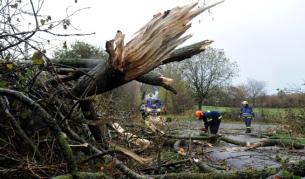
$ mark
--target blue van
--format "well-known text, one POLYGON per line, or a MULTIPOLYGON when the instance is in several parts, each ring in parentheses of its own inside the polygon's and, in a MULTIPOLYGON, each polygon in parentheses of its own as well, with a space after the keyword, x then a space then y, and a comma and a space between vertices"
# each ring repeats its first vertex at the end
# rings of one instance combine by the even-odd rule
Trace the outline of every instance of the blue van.
POLYGON ((145 112, 146 116, 151 115, 160 115, 161 112, 163 112, 163 102, 159 99, 152 98, 148 98, 143 105, 144 107, 144 111, 142 112, 145 112))

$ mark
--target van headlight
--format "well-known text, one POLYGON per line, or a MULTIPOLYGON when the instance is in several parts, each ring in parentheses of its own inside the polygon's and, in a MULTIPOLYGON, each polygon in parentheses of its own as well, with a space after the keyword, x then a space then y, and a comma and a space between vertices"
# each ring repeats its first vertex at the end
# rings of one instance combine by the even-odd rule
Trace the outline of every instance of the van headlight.
POLYGON ((155 111, 160 112, 161 112, 161 109, 160 108, 155 111))
POLYGON ((147 112, 151 112, 153 110, 149 108, 146 109, 147 112))

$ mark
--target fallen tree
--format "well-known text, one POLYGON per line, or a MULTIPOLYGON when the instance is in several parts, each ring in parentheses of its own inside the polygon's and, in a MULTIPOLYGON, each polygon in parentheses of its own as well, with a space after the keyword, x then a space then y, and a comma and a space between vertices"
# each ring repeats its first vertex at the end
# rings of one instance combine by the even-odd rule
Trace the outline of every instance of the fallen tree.
POLYGON ((255 149, 259 147, 274 146, 278 146, 287 148, 298 149, 304 149, 304 145, 297 142, 298 141, 287 139, 266 139, 266 140, 256 143, 253 144, 247 147, 249 148, 246 149, 250 150, 255 149))
POLYGON ((251 144, 246 142, 235 140, 228 137, 222 136, 219 139, 225 142, 240 146, 247 147, 247 150, 255 149, 259 147, 276 146, 284 147, 285 148, 300 149, 304 149, 304 144, 301 144, 296 141, 297 140, 285 139, 266 139, 262 141, 255 143, 251 144))
MULTIPOLYGON (((66 82, 79 79, 82 76, 86 75, 93 78, 87 74, 88 72, 99 65, 102 66, 108 64, 109 59, 67 59, 63 60, 53 60, 52 63, 56 66, 61 66, 63 65, 70 68, 56 68, 56 72, 60 75, 65 75, 59 79, 55 78, 48 81, 48 83, 55 84, 62 82, 66 82)), ((204 40, 204 41, 174 50, 168 57, 166 57, 161 65, 173 62, 178 62, 184 60, 204 51, 208 45, 209 45, 214 41, 208 40, 204 40)), ((174 93, 177 93, 175 89, 174 89, 169 85, 172 83, 172 79, 167 78, 160 74, 155 72, 149 72, 134 79, 140 82, 152 85, 161 86, 168 90, 174 93)), ((128 81, 124 82, 127 83, 128 81)))
MULTIPOLYGON (((102 173, 93 173, 79 172, 80 165, 76 161, 74 150, 84 150, 85 153, 92 152, 93 154, 102 156, 104 162, 109 161, 113 161, 113 165, 125 175, 131 178, 148 178, 148 176, 141 175, 128 167, 121 161, 112 156, 112 152, 107 153, 109 146, 105 139, 107 137, 102 133, 97 125, 91 125, 100 119, 91 101, 88 97, 100 94, 111 90, 133 80, 137 80, 149 84, 162 86, 167 89, 175 93, 177 92, 170 86, 172 80, 161 75, 151 71, 160 65, 176 61, 181 61, 205 50, 206 46, 212 43, 212 41, 203 41, 196 44, 175 50, 180 45, 192 36, 190 35, 183 36, 187 29, 191 27, 190 21, 199 14, 220 3, 214 4, 210 6, 197 8, 197 3, 194 4, 175 8, 162 13, 155 15, 153 19, 139 30, 131 41, 124 45, 124 35, 121 31, 117 31, 115 38, 106 43, 106 49, 109 55, 109 59, 101 60, 96 64, 82 67, 69 67, 65 69, 60 68, 65 64, 54 62, 47 60, 48 67, 37 66, 37 73, 33 77, 26 85, 24 92, 19 92, 15 90, 0 88, 0 95, 7 97, 13 110, 20 109, 30 110, 31 115, 39 117, 25 116, 35 122, 39 121, 43 121, 49 129, 44 133, 45 141, 40 141, 40 133, 32 135, 38 138, 38 141, 32 142, 33 138, 29 138, 19 126, 15 123, 15 127, 18 131, 21 137, 30 147, 32 151, 32 156, 38 156, 51 145, 51 156, 41 156, 44 164, 49 162, 49 157, 53 160, 54 156, 69 169, 63 172, 62 170, 55 173, 64 175, 57 178, 72 178, 76 177, 81 178, 108 178, 102 173), (59 147, 52 142, 52 136, 55 137, 59 147), (15 103, 16 98, 19 104, 14 107, 15 103), (72 81, 77 80, 75 83, 67 83, 72 81), (65 76, 58 76, 63 73, 65 76), (47 79, 48 83, 44 83, 47 79)), ((32 176, 40 177, 45 175, 50 176, 41 171, 38 165, 35 169, 29 168, 32 176)), ((31 64, 27 63, 23 68, 16 63, 16 74, 20 71, 26 75, 27 69, 31 64)), ((135 155, 117 146, 115 147, 127 156, 138 157, 135 155)), ((10 76, 12 68, 4 62, 4 68, 7 70, 4 76, 10 76)), ((17 88, 14 79, 8 82, 10 88, 17 88)), ((11 121, 14 122, 14 116, 10 116, 7 110, 5 109, 11 121)), ((27 150, 25 155, 29 156, 27 150)), ((43 56, 41 52, 38 55, 43 56)))
POLYGON ((192 140, 201 140, 210 141, 214 141, 220 137, 221 136, 215 135, 199 136, 184 136, 168 135, 164 135, 164 137, 171 139, 177 139, 192 140))
MULTIPOLYGON (((49 66, 43 67, 38 65, 32 79, 26 85, 26 89, 18 89, 16 83, 23 83, 15 78, 11 79, 9 88, 17 89, 22 91, 0 88, 1 103, 0 107, 5 113, 5 123, 1 117, 0 134, 1 138, 0 143, 2 147, 0 152, 11 152, 4 156, 0 163, 10 164, 3 169, 1 165, 0 178, 10 178, 8 173, 18 171, 19 167, 24 167, 31 177, 39 178, 57 176, 53 178, 114 178, 118 175, 122 178, 190 178, 194 177, 215 178, 262 178, 278 173, 275 169, 237 171, 220 171, 214 167, 202 162, 195 163, 199 170, 206 173, 181 173, 157 175, 144 175, 146 171, 156 170, 158 174, 160 168, 174 167, 181 164, 194 165, 193 161, 186 159, 168 163, 161 163, 161 153, 157 155, 156 164, 142 170, 137 168, 137 164, 148 165, 155 160, 145 158, 128 148, 138 144, 148 148, 152 145, 159 150, 165 145, 163 141, 158 144, 158 140, 169 139, 171 144, 177 140, 212 140, 219 139, 245 147, 246 143, 234 141, 224 137, 214 136, 187 137, 166 135, 160 136, 150 136, 149 140, 141 138, 128 131, 121 131, 122 135, 135 140, 125 141, 115 137, 116 143, 107 142, 110 137, 105 133, 101 132, 100 126, 115 122, 110 118, 101 118, 95 109, 90 97, 109 91, 133 80, 148 84, 161 86, 174 93, 178 92, 171 87, 172 80, 151 70, 161 65, 184 60, 204 51, 207 45, 213 42, 208 40, 178 49, 175 49, 191 36, 183 36, 187 29, 191 27, 190 21, 196 16, 219 3, 206 7, 198 7, 196 3, 188 6, 178 7, 156 15, 151 21, 138 31, 132 40, 125 44, 123 32, 118 31, 114 39, 107 42, 106 47, 109 56, 104 59, 77 59, 57 61, 53 60, 47 60, 49 66), (32 128, 21 123, 27 123, 29 119, 43 122, 45 126, 34 128, 34 132, 28 132, 32 128), (98 172, 81 172, 83 168, 87 171, 89 163, 93 163, 91 169, 98 172), (51 162, 59 165, 46 165, 51 162), (18 152, 24 148, 25 153, 18 152), (15 131, 20 139, 14 136, 15 131), (130 158, 134 159, 137 163, 133 163, 130 158), (29 114, 23 112, 29 110, 29 114), (24 144, 25 147, 18 147, 24 144), (98 165, 98 169, 94 168, 98 165)), ((11 69, 10 63, 0 63, 0 73, 5 77, 13 73, 27 74, 27 69, 31 64, 26 62, 23 69, 16 64, 16 69, 11 69), (2 64, 6 71, 2 70, 2 64)), ((298 175, 304 175, 304 162, 293 166, 288 164, 282 168, 298 175)), ((266 145, 269 143, 261 143, 256 146, 266 145)))
POLYGON ((250 169, 242 171, 220 171, 201 163, 198 167, 202 168, 205 173, 168 173, 160 175, 155 175, 150 177, 157 178, 167 179, 192 178, 196 179, 201 178, 209 178, 213 179, 217 178, 228 179, 238 179, 242 178, 246 179, 250 178, 257 179, 263 178, 267 178, 271 176, 275 178, 281 177, 288 178, 292 178, 295 176, 304 176, 305 174, 305 160, 300 160, 302 161, 289 162, 284 164, 281 168, 275 169, 276 168, 258 169, 250 169))
MULTIPOLYGON (((120 31, 118 31, 114 39, 107 42, 106 45, 106 50, 109 54, 109 58, 107 61, 103 61, 92 69, 85 75, 80 78, 75 86, 71 91, 72 96, 77 98, 90 96, 102 93, 108 91, 139 77, 147 73, 162 64, 165 60, 169 58, 174 49, 192 36, 188 35, 183 37, 181 36, 192 26, 189 23, 192 19, 204 11, 220 3, 216 3, 209 7, 193 9, 198 5, 196 3, 189 6, 185 6, 181 8, 175 8, 163 14, 158 14, 147 24, 139 30, 134 38, 124 45, 124 41, 125 35, 120 31)), ((172 62, 176 58, 168 59, 168 62, 172 62)), ((207 44, 211 44, 209 40, 207 44)))

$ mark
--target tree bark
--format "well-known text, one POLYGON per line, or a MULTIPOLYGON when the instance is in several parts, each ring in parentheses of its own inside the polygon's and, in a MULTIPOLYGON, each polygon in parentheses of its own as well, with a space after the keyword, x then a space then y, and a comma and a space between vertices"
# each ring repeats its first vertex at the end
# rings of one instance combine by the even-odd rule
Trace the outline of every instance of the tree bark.
POLYGON ((218 170, 212 167, 201 161, 199 162, 195 162, 194 160, 194 162, 198 168, 199 168, 200 172, 206 173, 215 172, 219 172, 218 170))
POLYGON ((199 100, 198 103, 198 110, 202 110, 202 100, 199 100))
MULTIPOLYGON (((189 159, 186 159, 178 161, 162 164, 160 167, 168 168, 169 167, 175 167, 176 165, 180 165, 184 164, 184 165, 191 162, 191 160, 189 159)), ((149 171, 156 170, 156 167, 151 167, 147 168, 141 169, 141 171, 149 171)))
MULTIPOLYGON (((85 99, 87 100, 80 100, 79 103, 82 110, 82 112, 85 118, 86 119, 90 121, 97 121, 98 119, 96 112, 94 108, 94 106, 91 100, 89 99, 85 99)), ((95 140, 100 143, 103 143, 103 137, 99 127, 98 126, 94 126, 89 124, 88 126, 95 140)))
POLYGON ((248 150, 255 149, 259 147, 274 146, 279 146, 287 148, 300 149, 304 149, 304 145, 297 142, 298 141, 287 139, 268 139, 251 145, 251 146, 248 147, 248 150))
POLYGON ((202 52, 206 49, 208 45, 209 45, 214 42, 211 40, 205 40, 191 45, 180 48, 176 50, 165 60, 164 60, 162 64, 165 64, 173 62, 179 62, 192 57, 193 56, 202 52))
POLYGON ((103 173, 99 172, 95 173, 85 172, 76 172, 72 174, 67 174, 54 177, 51 179, 76 179, 74 178, 81 179, 110 179, 112 178, 108 176, 103 173))
POLYGON ((29 107, 38 114, 41 118, 43 120, 48 124, 48 126, 54 134, 55 135, 58 142, 62 149, 68 163, 68 165, 69 171, 73 172, 77 171, 77 166, 74 160, 72 150, 67 140, 66 134, 62 132, 61 128, 57 124, 55 119, 51 117, 51 115, 44 110, 39 104, 23 94, 23 93, 16 91, 8 89, 0 88, 0 96, 8 96, 16 99, 22 102, 29 107))
MULTIPOLYGON (((53 61, 54 64, 65 65, 69 65, 77 68, 78 67, 82 68, 82 72, 85 72, 86 68, 85 70, 83 67, 91 69, 87 74, 82 76, 78 81, 77 85, 73 88, 72 93, 77 98, 81 97, 90 96, 108 91, 124 84, 131 80, 124 80, 124 75, 121 71, 114 70, 109 61, 110 60, 86 59, 79 59, 77 60, 69 60, 53 61)), ((212 43, 212 41, 203 41, 198 43, 185 47, 175 50, 169 57, 164 60, 164 64, 176 61, 181 61, 194 55, 204 51, 206 46, 212 43)), ((168 85, 164 83, 164 79, 160 78, 161 76, 157 77, 156 73, 152 72, 137 78, 138 81, 154 85, 160 85, 169 90, 175 92, 173 88, 168 85)), ((66 73, 70 71, 67 69, 60 69, 60 73, 66 73)))
MULTIPOLYGON (((66 74, 72 71, 78 72, 69 78, 64 78, 64 81, 73 80, 76 78, 79 78, 78 82, 72 90, 72 95, 77 98, 80 98, 93 95, 102 93, 111 90, 128 82, 132 80, 124 80, 124 73, 118 70, 114 69, 111 63, 111 59, 69 59, 65 60, 53 60, 52 62, 55 64, 74 67, 79 69, 75 69, 59 68, 58 72, 61 74, 66 74)), ((173 51, 169 56, 169 57, 164 60, 162 64, 165 64, 177 61, 181 61, 191 57, 205 50, 206 47, 214 41, 205 40, 192 45, 187 46, 173 51)), ((166 78, 154 72, 151 72, 140 76, 136 80, 148 84, 161 86, 168 90, 172 91, 174 94, 177 91, 166 82, 166 78)), ((50 82, 54 83, 54 79, 50 82)))
POLYGON ((174 93, 175 94, 177 94, 177 91, 171 86, 170 85, 173 81, 172 79, 164 77, 164 76, 158 73, 154 72, 150 72, 137 78, 136 80, 140 82, 148 84, 157 86, 161 86, 166 89, 174 93))
POLYGON ((220 137, 221 136, 215 135, 199 136, 194 136, 190 137, 186 136, 179 136, 169 135, 165 135, 163 136, 171 139, 178 139, 193 140, 208 140, 215 141, 216 139, 220 137))
MULTIPOLYGON (((174 62, 179 62, 189 58, 204 51, 205 51, 206 47, 212 43, 214 42, 210 40, 205 40, 194 44, 179 48, 175 50, 170 54, 168 58, 165 59, 161 65, 162 65, 174 62)), ((56 60, 52 60, 52 63, 55 65, 70 67, 74 67, 75 69, 73 70, 87 71, 85 70, 91 69, 95 67, 99 64, 103 62, 108 60, 108 56, 104 59, 92 59, 94 58, 86 59, 74 59, 56 60)), ((62 73, 66 73, 71 72, 71 68, 59 68, 58 72, 62 74, 62 73)))
MULTIPOLYGON (((252 144, 249 146, 248 146, 247 150, 255 149, 259 147, 274 146, 278 146, 287 148, 300 149, 304 149, 305 147, 303 144, 301 144, 294 140, 286 139, 266 139, 266 140, 256 143, 252 144)), ((221 140, 228 143, 234 144, 240 146, 247 146, 247 143, 245 142, 239 141, 223 136, 221 136, 220 139, 221 140)))
POLYGON ((71 92, 74 97, 81 98, 94 95, 100 94, 107 91, 111 90, 128 82, 129 81, 124 81, 123 75, 120 71, 115 71, 110 64, 106 61, 103 61, 87 73, 87 75, 82 76, 78 81, 76 85, 72 90, 71 92))
POLYGON ((6 105, 9 105, 7 104, 6 103, 6 97, 1 97, 0 95, 0 109, 3 108, 3 111, 0 110, 1 113, 2 111, 3 112, 5 117, 12 123, 13 127, 17 130, 17 134, 23 139, 25 143, 29 146, 33 153, 33 156, 37 156, 35 157, 39 160, 41 159, 41 155, 40 152, 37 147, 21 127, 15 118, 10 112, 6 105))
POLYGON ((240 146, 245 146, 248 144, 245 142, 239 141, 223 136, 219 139, 225 142, 240 146))
MULTIPOLYGON (((135 172, 126 166, 123 162, 119 160, 115 160, 115 167, 118 169, 126 175, 131 178, 138 179, 146 179, 150 177, 143 176, 135 172)), ((67 125, 67 127, 68 131, 73 138, 77 141, 81 142, 82 143, 88 143, 88 146, 91 150, 93 152, 96 154, 102 154, 107 151, 101 150, 99 149, 90 143, 86 141, 86 140, 82 138, 69 127, 69 125, 67 125)), ((104 157, 103 158, 109 161, 113 159, 113 157, 107 154, 102 156, 104 157)))

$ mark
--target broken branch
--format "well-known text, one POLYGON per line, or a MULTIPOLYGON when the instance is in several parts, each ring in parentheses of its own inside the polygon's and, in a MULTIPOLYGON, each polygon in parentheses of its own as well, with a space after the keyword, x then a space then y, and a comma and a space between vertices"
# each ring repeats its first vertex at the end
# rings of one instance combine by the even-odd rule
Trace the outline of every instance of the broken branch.
POLYGON ((175 94, 178 92, 169 84, 172 84, 173 80, 174 79, 167 78, 160 74, 156 72, 150 72, 148 73, 143 75, 137 78, 136 80, 140 82, 152 85, 161 86, 175 94))
POLYGON ((268 139, 251 145, 246 149, 249 150, 255 149, 259 147, 273 146, 277 146, 286 147, 297 149, 304 149, 304 145, 302 144, 297 143, 297 141, 291 140, 287 139, 289 140, 275 139, 268 139))
POLYGON ((146 164, 151 162, 153 160, 150 158, 144 158, 138 155, 132 151, 122 147, 114 143, 115 142, 108 141, 108 142, 114 149, 119 151, 132 158, 138 162, 142 164, 146 164))
POLYGON ((73 158, 72 150, 67 140, 66 134, 62 132, 61 128, 57 124, 55 119, 51 117, 51 115, 46 112, 39 104, 23 94, 23 93, 9 89, 0 88, 0 95, 3 96, 8 96, 16 99, 22 102, 32 109, 32 110, 37 112, 37 113, 45 123, 47 123, 49 127, 55 135, 57 140, 61 147, 68 163, 69 170, 73 172, 77 170, 77 167, 75 162, 73 158))
POLYGON ((72 90, 72 94, 76 97, 84 97, 102 93, 117 87, 147 73, 162 64, 163 61, 170 57, 175 48, 191 37, 190 35, 182 37, 182 36, 191 26, 190 21, 199 14, 218 3, 205 8, 195 8, 197 3, 181 7, 175 8, 164 14, 158 14, 148 23, 137 32, 134 38, 124 45, 124 35, 122 32, 118 31, 115 39, 107 42, 106 48, 110 56, 108 61, 102 62, 87 73, 93 78, 82 76, 78 81, 76 86, 72 90), (116 43, 116 47, 114 47, 114 43, 116 43))

